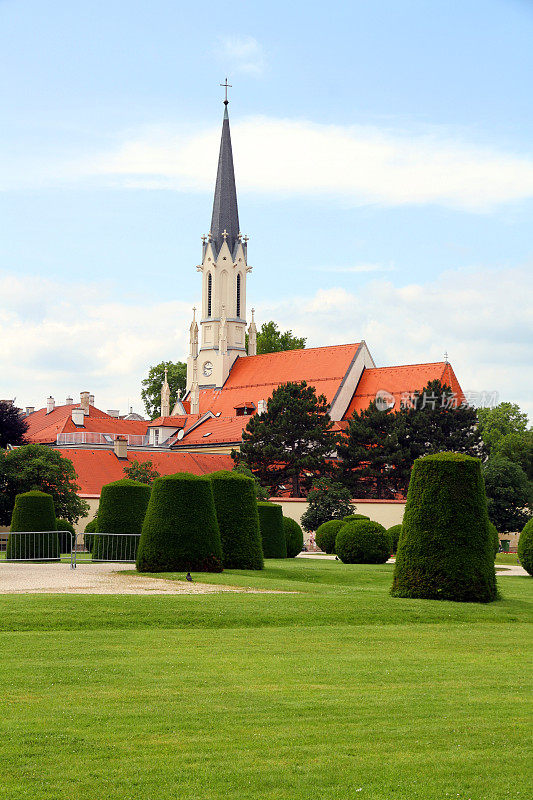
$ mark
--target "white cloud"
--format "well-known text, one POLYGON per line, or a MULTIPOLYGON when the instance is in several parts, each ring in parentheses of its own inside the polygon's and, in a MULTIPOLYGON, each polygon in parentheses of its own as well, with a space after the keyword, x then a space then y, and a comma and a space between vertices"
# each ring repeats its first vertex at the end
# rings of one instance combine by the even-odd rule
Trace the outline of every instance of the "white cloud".
MULTIPOLYGON (((257 303, 256 321, 276 320, 282 329, 290 328, 298 335, 307 336, 309 346, 343 343, 365 339, 378 366, 439 361, 446 350, 464 391, 498 391, 501 399, 519 403, 533 417, 531 374, 531 344, 533 337, 531 268, 447 272, 426 285, 412 284, 400 288, 381 278, 369 281, 354 293, 339 287, 324 288, 311 297, 289 297, 277 303, 257 303)), ((129 400, 140 412, 140 383, 150 365, 165 359, 180 360, 186 357, 191 308, 187 302, 171 302, 126 304, 116 300, 100 286, 56 284, 43 279, 34 285, 37 301, 27 310, 28 279, 0 274, 0 293, 3 309, 0 313, 0 397, 16 396, 20 404, 41 407, 50 393, 59 400, 83 390, 94 391, 99 407, 126 409, 129 400)))
POLYGON ((364 263, 350 266, 331 266, 315 267, 311 269, 314 271, 332 273, 354 274, 383 272, 389 272, 395 269, 392 264, 387 265, 376 263, 364 263))
MULTIPOLYGON (((381 129, 370 126, 340 126, 319 124, 309 121, 255 117, 232 123, 232 133, 239 190, 277 196, 328 196, 344 203, 395 206, 418 204, 436 204, 473 211, 487 211, 503 203, 533 198, 533 158, 466 142, 445 132, 428 134, 381 129)), ((182 191, 211 192, 218 154, 220 127, 199 131, 152 126, 117 137, 118 145, 104 152, 84 156, 67 162, 59 158, 21 164, 14 159, 7 160, 3 184, 5 188, 73 183, 109 185, 137 189, 161 188, 182 191)))
POLYGON ((239 72, 254 75, 259 75, 263 73, 265 68, 265 58, 263 49, 259 42, 252 36, 233 36, 221 36, 218 41, 220 43, 215 52, 218 57, 228 68, 230 72, 235 73, 239 72))

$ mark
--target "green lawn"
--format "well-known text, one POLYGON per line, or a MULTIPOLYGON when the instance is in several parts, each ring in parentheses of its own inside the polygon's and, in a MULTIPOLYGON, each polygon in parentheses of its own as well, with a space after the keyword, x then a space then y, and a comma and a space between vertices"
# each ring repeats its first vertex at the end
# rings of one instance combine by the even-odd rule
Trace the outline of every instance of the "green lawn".
POLYGON ((529 739, 532 578, 500 578, 501 600, 488 606, 393 599, 388 595, 392 566, 343 565, 333 561, 269 561, 263 574, 235 572, 194 577, 208 582, 290 591, 296 594, 233 594, 194 596, 0 596, 2 714, 0 720, 2 759, 0 798, 67 799, 75 798, 225 800, 344 800, 369 798, 386 800, 494 800, 530 797, 529 739))

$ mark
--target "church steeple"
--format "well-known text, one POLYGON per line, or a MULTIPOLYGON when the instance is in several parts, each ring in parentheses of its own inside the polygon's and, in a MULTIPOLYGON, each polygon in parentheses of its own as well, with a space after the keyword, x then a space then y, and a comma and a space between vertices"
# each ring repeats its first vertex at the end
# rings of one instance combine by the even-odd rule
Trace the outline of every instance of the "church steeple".
POLYGON ((215 257, 217 258, 223 243, 227 243, 231 254, 234 255, 239 237, 239 223, 237 199, 232 150, 227 102, 226 98, 224 113, 213 207, 211 224, 210 237, 215 257))

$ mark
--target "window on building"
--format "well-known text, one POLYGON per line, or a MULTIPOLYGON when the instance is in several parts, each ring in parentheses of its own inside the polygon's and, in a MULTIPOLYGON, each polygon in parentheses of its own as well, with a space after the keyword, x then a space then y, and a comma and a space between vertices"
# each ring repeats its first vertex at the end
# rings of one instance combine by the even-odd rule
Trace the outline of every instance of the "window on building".
POLYGON ((209 272, 207 282, 207 314, 208 318, 211 317, 212 303, 212 274, 209 272))
POLYGON ((157 445, 159 444, 159 429, 156 428, 154 431, 154 444, 157 445))
POLYGON ((239 274, 237 275, 236 296, 236 314, 237 318, 240 318, 241 304, 241 275, 239 274))

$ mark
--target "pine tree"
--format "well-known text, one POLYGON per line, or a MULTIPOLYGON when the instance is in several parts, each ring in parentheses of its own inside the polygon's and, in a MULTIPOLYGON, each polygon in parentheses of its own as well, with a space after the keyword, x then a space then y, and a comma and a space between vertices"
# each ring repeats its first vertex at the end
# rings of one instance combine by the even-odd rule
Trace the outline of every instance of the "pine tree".
POLYGON ((267 413, 252 416, 244 432, 240 453, 233 453, 235 460, 243 459, 264 486, 269 486, 273 495, 281 486, 292 485, 291 495, 299 498, 311 477, 329 472, 327 460, 335 451, 337 438, 331 431, 333 424, 329 416, 326 398, 322 395, 317 397, 315 388, 302 381, 283 384, 276 389, 267 403, 267 413))

